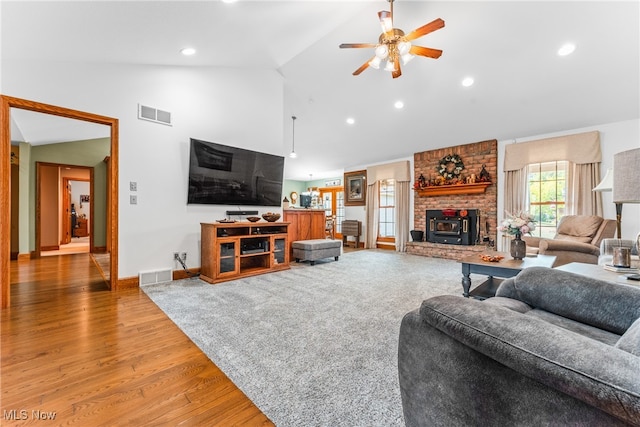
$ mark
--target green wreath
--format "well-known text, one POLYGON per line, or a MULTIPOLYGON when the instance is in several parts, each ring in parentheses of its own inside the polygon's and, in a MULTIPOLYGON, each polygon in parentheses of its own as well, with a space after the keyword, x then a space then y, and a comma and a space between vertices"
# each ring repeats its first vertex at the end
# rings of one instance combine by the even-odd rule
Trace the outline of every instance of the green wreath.
POLYGON ((458 155, 447 155, 441 159, 437 168, 438 172, 441 176, 447 180, 451 180, 455 178, 459 178, 464 167, 461 157, 458 155))

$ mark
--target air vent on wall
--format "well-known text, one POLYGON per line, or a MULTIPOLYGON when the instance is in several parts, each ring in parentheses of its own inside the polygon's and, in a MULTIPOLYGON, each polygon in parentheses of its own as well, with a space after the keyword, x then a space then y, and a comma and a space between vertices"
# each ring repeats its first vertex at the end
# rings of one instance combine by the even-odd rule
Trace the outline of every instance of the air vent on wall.
POLYGON ((162 270, 150 271, 143 271, 139 272, 139 285, 141 286, 161 283, 166 282, 173 280, 172 269, 160 269, 162 270))
POLYGON ((162 124, 171 126, 171 112, 165 111, 152 107, 138 104, 138 119, 146 120, 162 124))

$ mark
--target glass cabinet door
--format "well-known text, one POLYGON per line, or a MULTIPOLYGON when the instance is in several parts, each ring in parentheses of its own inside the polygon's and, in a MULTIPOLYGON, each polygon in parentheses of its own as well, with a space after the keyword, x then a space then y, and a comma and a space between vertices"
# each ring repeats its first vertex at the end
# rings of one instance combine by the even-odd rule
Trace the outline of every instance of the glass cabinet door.
POLYGON ((286 262, 286 238, 275 238, 274 241, 273 253, 274 259, 274 264, 278 265, 286 262))
POLYGON ((228 242, 220 242, 218 245, 218 261, 217 275, 223 275, 227 273, 234 274, 237 272, 237 243, 234 241, 230 241, 228 242))

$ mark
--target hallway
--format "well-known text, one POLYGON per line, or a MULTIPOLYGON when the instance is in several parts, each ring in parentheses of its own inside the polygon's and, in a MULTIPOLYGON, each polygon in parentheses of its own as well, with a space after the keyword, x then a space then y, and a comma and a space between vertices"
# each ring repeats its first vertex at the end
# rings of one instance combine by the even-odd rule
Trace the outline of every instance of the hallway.
POLYGON ((72 238, 71 242, 67 244, 62 244, 58 250, 46 251, 41 251, 41 256, 68 255, 73 254, 84 253, 88 253, 90 249, 89 247, 90 243, 90 236, 82 237, 72 238))

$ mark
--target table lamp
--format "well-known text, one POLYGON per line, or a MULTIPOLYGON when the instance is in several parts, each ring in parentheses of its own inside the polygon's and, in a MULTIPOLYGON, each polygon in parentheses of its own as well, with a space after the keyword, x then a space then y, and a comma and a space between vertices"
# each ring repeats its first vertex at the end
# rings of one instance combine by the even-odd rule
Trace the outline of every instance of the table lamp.
MULTIPOLYGON (((613 189, 613 169, 608 168, 604 177, 597 186, 592 189, 592 191, 599 192, 611 192, 613 189)), ((621 237, 621 225, 620 220, 617 220, 617 238, 620 239, 621 237)), ((621 212, 621 204, 616 203, 616 212, 618 217, 618 212, 621 212)))
POLYGON ((621 223, 622 215, 622 203, 640 203, 640 181, 639 177, 640 169, 640 148, 638 148, 618 153, 614 155, 613 170, 613 201, 616 205, 616 216, 618 231, 618 238, 620 238, 621 223))

